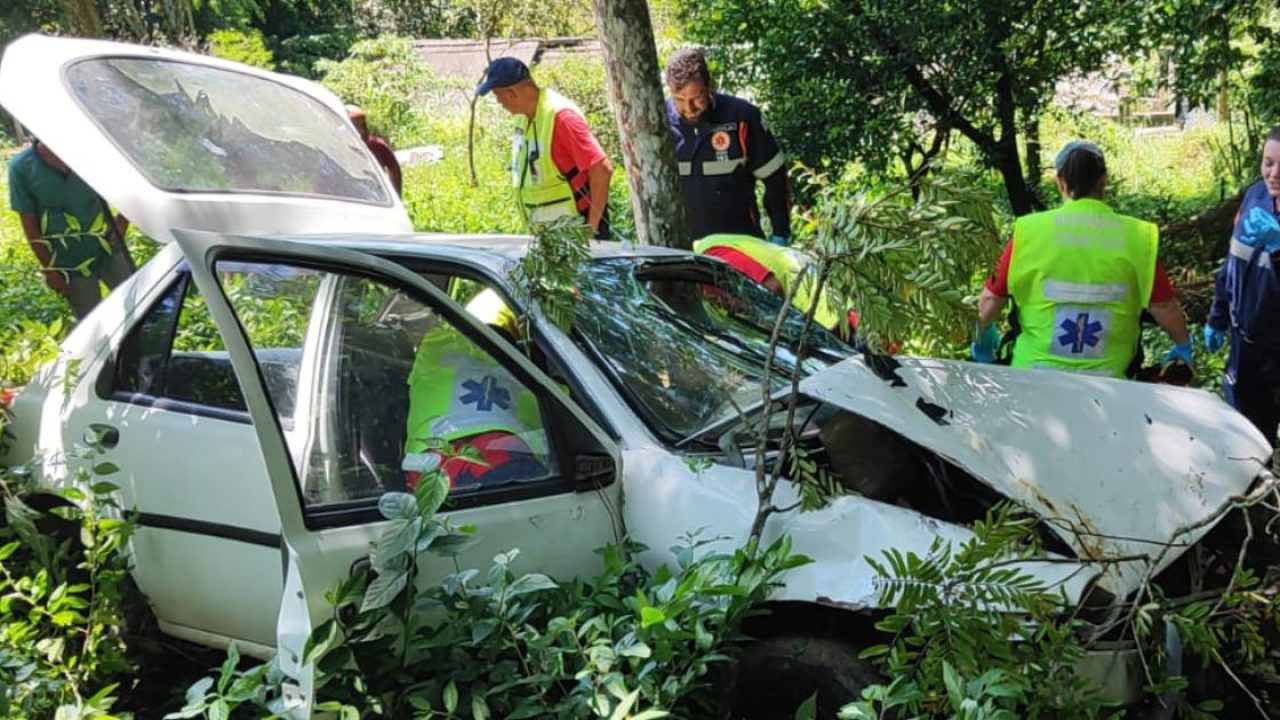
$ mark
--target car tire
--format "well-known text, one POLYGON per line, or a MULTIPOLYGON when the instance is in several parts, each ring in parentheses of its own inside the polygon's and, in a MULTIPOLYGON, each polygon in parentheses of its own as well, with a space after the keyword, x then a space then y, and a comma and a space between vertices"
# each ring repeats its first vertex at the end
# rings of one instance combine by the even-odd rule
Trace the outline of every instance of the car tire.
POLYGON ((793 720, 798 707, 816 693, 817 719, 834 720, 842 706, 859 698, 864 687, 885 681, 871 662, 858 658, 860 647, 838 640, 806 636, 781 636, 757 641, 747 646, 740 657, 735 681, 733 717, 745 720, 793 720))

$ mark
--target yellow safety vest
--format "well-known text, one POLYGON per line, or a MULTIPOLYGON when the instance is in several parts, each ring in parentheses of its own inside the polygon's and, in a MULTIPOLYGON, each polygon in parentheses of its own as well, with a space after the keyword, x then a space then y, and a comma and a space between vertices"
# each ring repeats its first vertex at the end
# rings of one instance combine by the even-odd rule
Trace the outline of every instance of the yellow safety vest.
POLYGON ((573 169, 568 176, 562 175, 551 158, 551 151, 555 128, 555 117, 562 110, 568 110, 582 114, 575 104, 550 88, 542 88, 540 92, 534 116, 522 128, 517 128, 513 141, 513 182, 525 221, 529 225, 547 223, 564 216, 581 216, 569 181, 578 169, 573 169))
POLYGON ((487 432, 504 431, 520 436, 534 453, 545 456, 547 451, 540 412, 536 396, 479 347, 455 328, 441 322, 425 334, 417 352, 409 378, 409 406, 405 452, 411 454, 425 452, 428 439, 436 438, 451 441, 487 432))
POLYGON ((1013 367, 1045 367, 1123 377, 1139 343, 1140 316, 1151 295, 1158 251, 1158 230, 1155 225, 1116 213, 1102 201, 1087 198, 1069 201, 1056 210, 1024 216, 1016 221, 1008 279, 1009 292, 1017 303, 1021 332, 1014 345, 1013 367))
POLYGON ((828 329, 843 330, 843 317, 830 297, 828 288, 824 287, 820 296, 815 298, 816 278, 808 257, 797 251, 776 245, 751 235, 729 234, 712 234, 694 242, 693 248, 696 253, 703 254, 712 247, 727 247, 743 253, 768 269, 778 281, 784 292, 792 296, 792 304, 806 314, 816 301, 817 306, 814 312, 814 323, 828 329))

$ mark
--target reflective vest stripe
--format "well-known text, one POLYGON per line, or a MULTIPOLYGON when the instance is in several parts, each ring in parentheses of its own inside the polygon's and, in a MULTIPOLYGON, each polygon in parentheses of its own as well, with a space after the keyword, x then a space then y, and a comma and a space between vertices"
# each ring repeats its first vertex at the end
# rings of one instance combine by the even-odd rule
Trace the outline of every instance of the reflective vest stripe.
POLYGON ((764 179, 770 176, 783 167, 786 161, 785 153, 779 151, 774 157, 752 172, 757 179, 764 179))
POLYGON ((739 167, 745 165, 747 159, 743 158, 739 158, 731 160, 704 161, 701 165, 702 169, 702 174, 706 176, 718 176, 731 174, 739 167))

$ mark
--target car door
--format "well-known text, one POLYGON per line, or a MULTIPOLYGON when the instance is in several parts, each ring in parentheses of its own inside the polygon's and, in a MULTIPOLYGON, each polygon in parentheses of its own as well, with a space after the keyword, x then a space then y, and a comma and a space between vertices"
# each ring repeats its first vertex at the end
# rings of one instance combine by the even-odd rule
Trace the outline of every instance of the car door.
MULTIPOLYGON (((488 463, 480 475, 450 470, 454 480, 446 510, 453 523, 475 525, 478 544, 460 559, 463 566, 486 567, 496 553, 519 548, 518 569, 567 578, 597 572, 600 560, 593 550, 622 536, 617 448, 562 390, 489 328, 479 324, 430 282, 398 265, 363 253, 288 241, 174 231, 225 344, 254 427, 278 512, 288 568, 277 633, 281 665, 298 684, 296 702, 310 703, 309 674, 299 663, 307 633, 331 611, 322 597, 366 557, 383 524, 376 511, 379 497, 412 484, 414 441, 427 432, 455 445, 474 442, 488 463), (309 326, 292 416, 282 412, 280 388, 272 386, 267 361, 272 332, 253 334, 254 295, 279 297, 281 288, 304 280, 320 287, 322 317, 296 321, 309 326)), ((454 570, 453 563, 424 560, 419 580, 427 584, 454 570)), ((286 323, 274 331, 285 337, 298 336, 286 323)))

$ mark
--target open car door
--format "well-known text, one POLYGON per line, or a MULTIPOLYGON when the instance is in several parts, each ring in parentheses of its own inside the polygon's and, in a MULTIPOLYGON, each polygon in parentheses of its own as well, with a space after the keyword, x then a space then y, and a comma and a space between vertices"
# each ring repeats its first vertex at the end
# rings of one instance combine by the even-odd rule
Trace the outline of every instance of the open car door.
POLYGON ((0 104, 95 190, 153 238, 167 243, 172 228, 265 234, 338 232, 395 233, 413 229, 396 193, 355 130, 337 98, 317 83, 194 53, 101 41, 28 35, 7 45, 0 67, 0 104))
MULTIPOLYGON (((449 469, 452 484, 443 512, 456 524, 474 524, 478 543, 460 558, 463 567, 487 567, 495 555, 519 547, 518 569, 565 579, 599 570, 599 556, 592 551, 621 537, 617 511, 620 501, 617 447, 562 391, 506 340, 474 320, 435 286, 399 265, 361 253, 296 242, 174 231, 222 337, 253 423, 280 516, 286 575, 277 638, 281 665, 294 682, 290 715, 306 715, 313 700, 310 672, 301 662, 309 630, 332 615, 323 597, 368 556, 385 523, 376 511, 383 494, 405 490, 414 484, 412 456, 417 435, 431 434, 456 448, 469 442, 486 459, 481 471, 449 469), (305 333, 291 415, 282 414, 268 367, 275 338, 305 333), (318 288, 314 307, 293 311, 289 286, 302 281, 318 288)), ((451 561, 421 557, 419 583, 432 583, 455 570, 451 561)))

